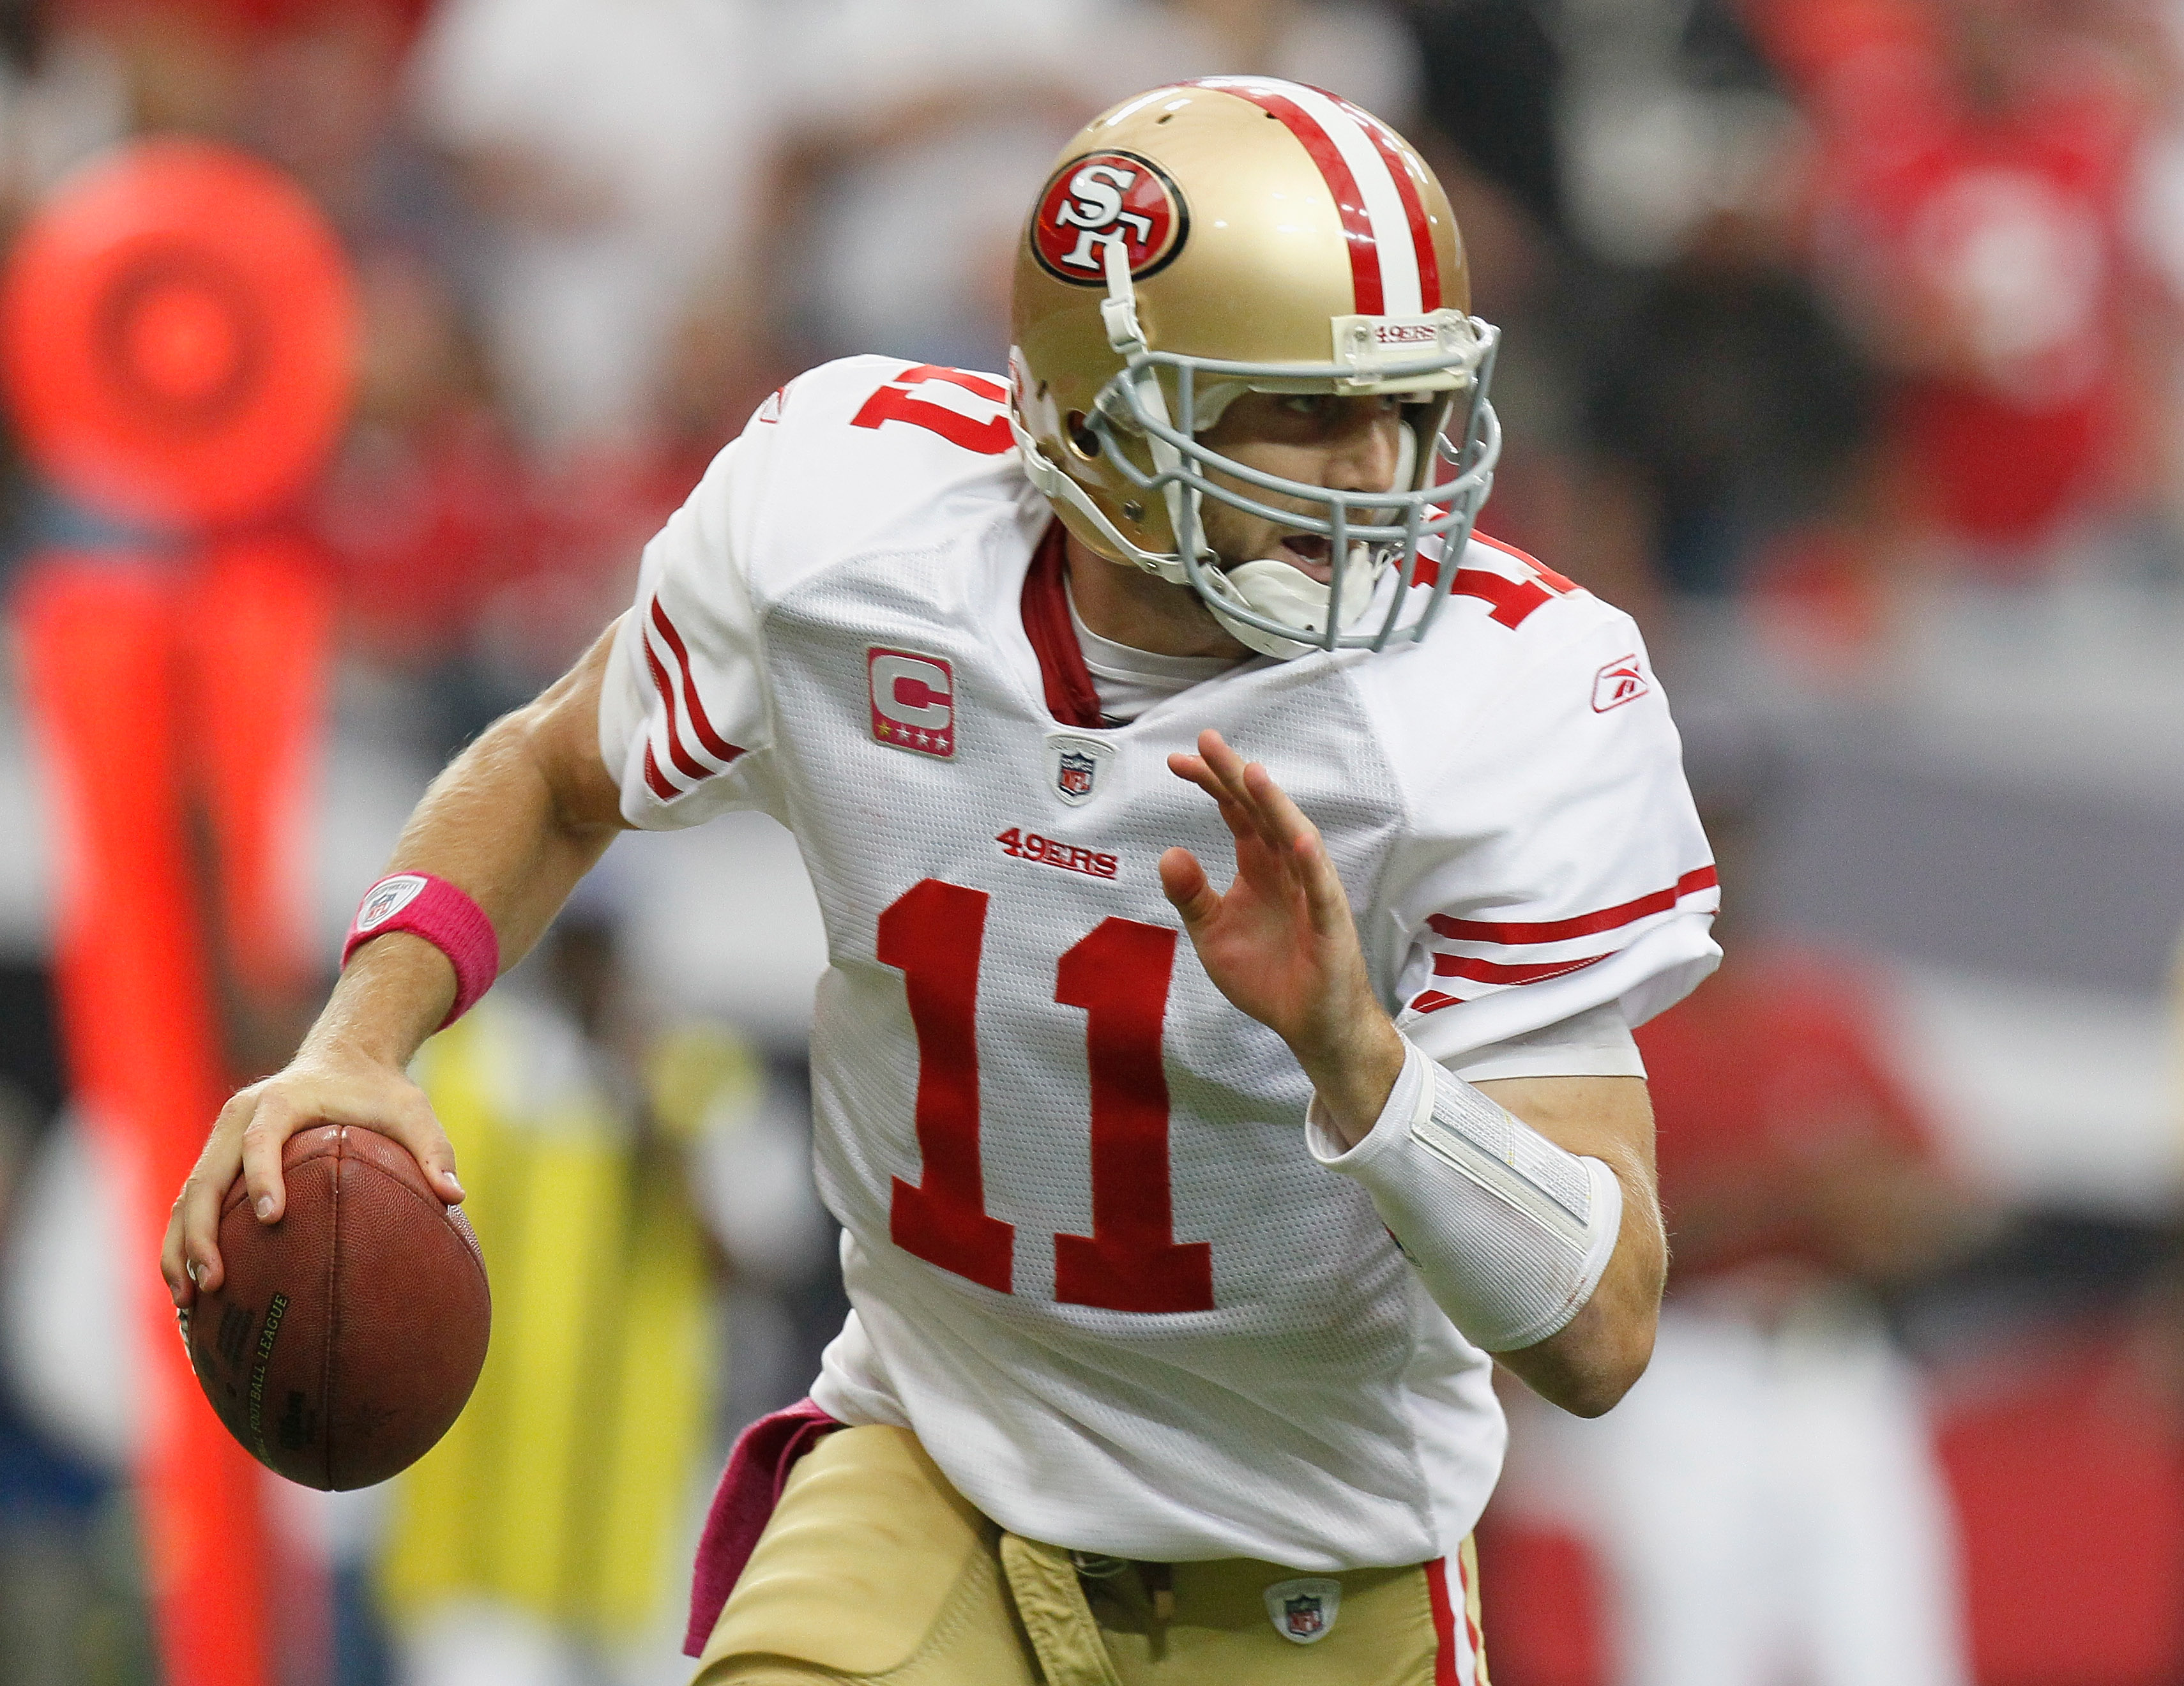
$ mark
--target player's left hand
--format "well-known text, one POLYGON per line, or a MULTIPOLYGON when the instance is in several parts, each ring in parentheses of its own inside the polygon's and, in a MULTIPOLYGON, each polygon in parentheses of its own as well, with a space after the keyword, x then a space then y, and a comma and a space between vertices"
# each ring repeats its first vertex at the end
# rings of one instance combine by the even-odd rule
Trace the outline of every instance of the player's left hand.
POLYGON ((1235 841, 1236 874, 1226 894, 1215 891, 1197 857, 1184 847, 1169 848, 1158 863, 1163 892, 1179 913, 1208 975, 1232 1003, 1281 1035, 1312 1080, 1340 1133, 1353 1142, 1371 1128, 1401 1070, 1403 1044, 1371 989, 1347 896, 1318 830, 1259 763, 1246 763, 1216 732, 1207 729, 1199 738, 1198 753, 1170 756, 1170 769, 1215 799, 1235 841))

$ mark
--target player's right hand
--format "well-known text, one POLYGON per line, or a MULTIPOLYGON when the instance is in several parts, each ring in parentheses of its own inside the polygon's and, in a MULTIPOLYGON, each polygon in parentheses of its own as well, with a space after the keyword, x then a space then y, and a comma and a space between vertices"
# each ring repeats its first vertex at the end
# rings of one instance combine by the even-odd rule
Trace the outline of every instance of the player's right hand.
POLYGON ((432 1187, 450 1205, 465 1198, 455 1175, 452 1147, 422 1091, 398 1069, 366 1058, 306 1049, 287 1069, 239 1091, 225 1105, 174 1205, 161 1252, 161 1271, 176 1307, 192 1305, 198 1290, 214 1291, 224 1279, 217 1235, 221 1208, 239 1170, 259 1220, 277 1222, 286 1207, 281 1169, 285 1142, 298 1131, 328 1122, 368 1128, 398 1142, 415 1157, 432 1187))

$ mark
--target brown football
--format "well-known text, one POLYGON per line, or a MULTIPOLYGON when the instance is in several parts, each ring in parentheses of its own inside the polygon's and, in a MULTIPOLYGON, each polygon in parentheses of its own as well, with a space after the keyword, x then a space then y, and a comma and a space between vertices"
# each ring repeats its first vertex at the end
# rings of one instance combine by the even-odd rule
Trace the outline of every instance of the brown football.
POLYGON ((275 1225, 258 1222, 239 1177, 224 1201, 218 1238, 226 1275, 218 1291, 200 1293, 187 1322, 187 1343, 201 1387, 224 1424, 249 1453, 282 1477, 318 1489, 349 1489, 383 1481, 414 1462, 443 1437, 466 1403, 484 1360, 491 1316, 487 1278, 475 1237, 460 1209, 443 1206, 404 1146, 370 1130, 326 1125, 297 1132, 285 1146, 286 1210, 275 1225))

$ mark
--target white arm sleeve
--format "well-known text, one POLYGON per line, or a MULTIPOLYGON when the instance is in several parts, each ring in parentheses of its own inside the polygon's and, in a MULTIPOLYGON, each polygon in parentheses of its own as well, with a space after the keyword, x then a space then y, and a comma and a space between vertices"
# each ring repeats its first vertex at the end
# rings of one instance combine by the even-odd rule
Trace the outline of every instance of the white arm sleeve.
POLYGON ((1339 1148, 1316 1097, 1307 1116, 1307 1142, 1319 1163, 1361 1183, 1434 1300, 1468 1340, 1486 1351, 1510 1351, 1536 1344, 1564 1328, 1590 1298, 1608 1264, 1619 1233, 1623 1192, 1612 1170, 1598 1158, 1567 1153, 1407 1041, 1407 1062, 1382 1114, 1364 1139, 1346 1152, 1339 1148))

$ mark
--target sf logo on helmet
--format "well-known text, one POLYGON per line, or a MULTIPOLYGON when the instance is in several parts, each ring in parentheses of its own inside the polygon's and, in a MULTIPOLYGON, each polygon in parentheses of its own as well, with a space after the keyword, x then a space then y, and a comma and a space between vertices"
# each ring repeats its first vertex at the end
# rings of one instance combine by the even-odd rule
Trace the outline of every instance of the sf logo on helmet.
POLYGON ((1039 201, 1029 233, 1040 267, 1061 280, 1087 286, 1105 286, 1106 247, 1119 242, 1127 254, 1134 278, 1141 279, 1165 266, 1179 252, 1188 229, 1187 212, 1173 184, 1150 161, 1127 152, 1112 151, 1083 155, 1063 165, 1050 180, 1039 201))

